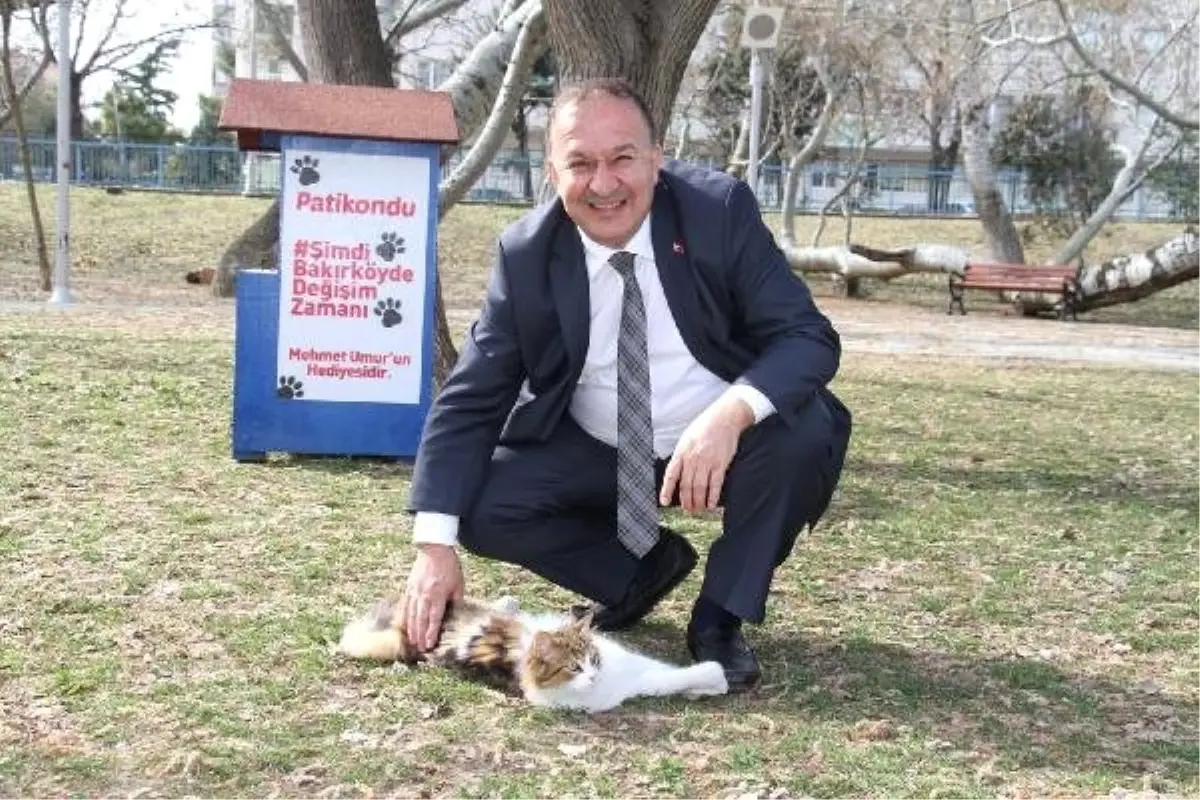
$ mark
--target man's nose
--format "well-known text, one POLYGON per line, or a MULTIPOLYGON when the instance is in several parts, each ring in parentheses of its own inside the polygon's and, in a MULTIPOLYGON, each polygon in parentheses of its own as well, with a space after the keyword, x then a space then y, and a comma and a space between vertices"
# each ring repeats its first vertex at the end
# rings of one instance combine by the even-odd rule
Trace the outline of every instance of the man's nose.
POLYGON ((593 193, 601 196, 606 195, 615 189, 618 185, 618 181, 614 172, 605 161, 598 161, 589 187, 593 193))

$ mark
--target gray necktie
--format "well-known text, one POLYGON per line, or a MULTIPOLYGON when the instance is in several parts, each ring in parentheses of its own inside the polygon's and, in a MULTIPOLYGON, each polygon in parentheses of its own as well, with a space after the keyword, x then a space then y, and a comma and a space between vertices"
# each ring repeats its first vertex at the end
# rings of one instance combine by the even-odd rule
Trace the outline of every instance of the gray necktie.
POLYGON ((624 285, 617 363, 618 367, 617 393, 618 398, 617 438, 618 538, 631 553, 640 558, 654 546, 658 539, 658 505, 655 493, 651 390, 648 356, 646 316, 642 295, 634 272, 635 256, 628 252, 616 252, 608 262, 623 277, 624 285))

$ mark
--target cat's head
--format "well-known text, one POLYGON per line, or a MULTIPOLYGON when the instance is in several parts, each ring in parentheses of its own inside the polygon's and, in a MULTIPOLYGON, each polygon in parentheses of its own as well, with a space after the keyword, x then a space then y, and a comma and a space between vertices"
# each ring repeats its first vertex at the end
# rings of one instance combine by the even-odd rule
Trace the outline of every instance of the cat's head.
POLYGON ((538 631, 534 636, 522 668, 525 682, 542 689, 549 689, 567 686, 582 689, 590 687, 599 675, 600 655, 590 631, 590 615, 552 630, 538 631))

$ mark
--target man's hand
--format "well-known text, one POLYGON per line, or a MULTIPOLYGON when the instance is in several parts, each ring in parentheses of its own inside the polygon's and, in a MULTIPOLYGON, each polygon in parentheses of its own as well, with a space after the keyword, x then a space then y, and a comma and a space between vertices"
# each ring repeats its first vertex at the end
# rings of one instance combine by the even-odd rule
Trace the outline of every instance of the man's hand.
POLYGON ((454 547, 438 544, 421 544, 408 578, 403 603, 403 613, 409 641, 421 651, 430 651, 437 643, 447 602, 451 600, 462 600, 465 583, 458 555, 454 547))
POLYGON ((735 455, 741 433, 754 423, 754 413, 748 404, 740 398, 723 396, 696 418, 684 431, 667 466, 660 496, 660 505, 668 506, 677 488, 681 507, 690 512, 706 509, 711 510, 718 506, 726 473, 735 455))

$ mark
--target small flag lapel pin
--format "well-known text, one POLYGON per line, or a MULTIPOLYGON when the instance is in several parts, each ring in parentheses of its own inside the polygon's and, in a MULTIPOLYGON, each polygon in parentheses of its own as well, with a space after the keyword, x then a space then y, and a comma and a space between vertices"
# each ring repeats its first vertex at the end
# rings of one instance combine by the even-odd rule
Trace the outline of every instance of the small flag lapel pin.
POLYGON ((682 241, 675 241, 672 247, 674 254, 679 255, 684 255, 685 249, 682 241))

